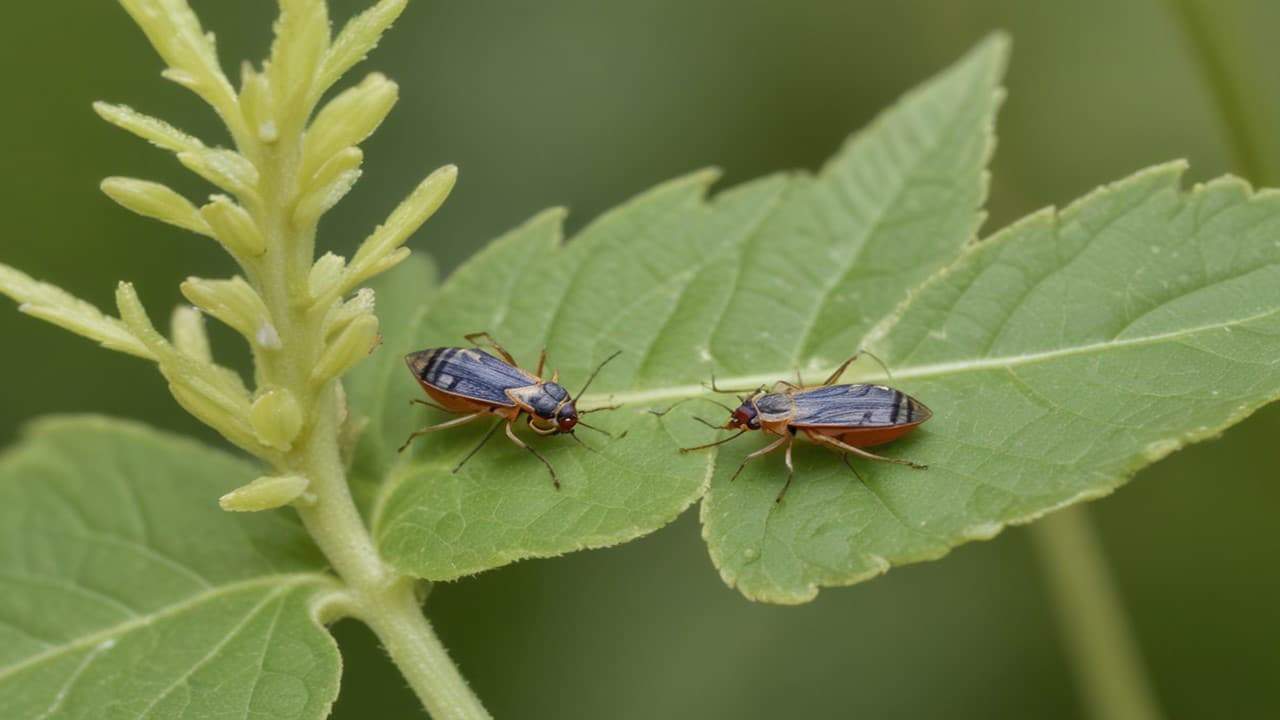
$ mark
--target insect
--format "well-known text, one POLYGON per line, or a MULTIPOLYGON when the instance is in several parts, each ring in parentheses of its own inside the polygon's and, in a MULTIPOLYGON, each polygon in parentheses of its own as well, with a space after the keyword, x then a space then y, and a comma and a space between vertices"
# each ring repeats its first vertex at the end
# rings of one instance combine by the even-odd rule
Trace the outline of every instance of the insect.
MULTIPOLYGON (((770 444, 747 455, 730 480, 736 479, 750 461, 785 447, 786 481, 775 501, 781 502, 793 479, 792 448, 799 432, 815 443, 840 451, 847 466, 858 476, 847 455, 923 469, 927 466, 907 460, 881 456, 863 449, 888 443, 910 432, 932 417, 932 413, 923 403, 900 391, 886 386, 863 384, 835 384, 847 369, 863 352, 849 358, 820 386, 803 386, 780 380, 768 393, 762 386, 739 398, 742 402, 736 409, 721 405, 732 413, 726 425, 717 426, 697 418, 701 422, 715 428, 740 431, 730 437, 691 448, 682 448, 680 452, 690 452, 725 444, 750 431, 760 430, 779 437, 770 444)), ((717 392, 742 392, 720 390, 712 379, 712 389, 717 392)))
MULTIPOLYGON (((546 361, 545 348, 541 353, 536 371, 532 373, 520 368, 512 356, 487 333, 472 333, 464 338, 478 347, 467 348, 447 347, 426 349, 406 355, 405 361, 415 378, 433 402, 418 399, 413 402, 453 413, 464 413, 461 417, 412 432, 400 449, 401 453, 418 437, 433 432, 462 425, 491 415, 500 418, 454 469, 455 473, 488 442, 500 426, 505 425, 505 433, 513 443, 537 457, 548 469, 555 488, 560 489, 560 482, 553 466, 540 452, 517 437, 512 427, 523 413, 531 430, 540 435, 569 434, 576 442, 586 445, 573 434, 577 425, 608 434, 580 420, 582 415, 615 407, 604 407, 578 412, 574 398, 558 381, 558 370, 549 381, 541 378, 546 361), (502 358, 495 357, 479 347, 482 341, 502 358)), ((619 355, 620 351, 610 356, 593 371, 576 397, 581 397, 604 366, 619 355)))

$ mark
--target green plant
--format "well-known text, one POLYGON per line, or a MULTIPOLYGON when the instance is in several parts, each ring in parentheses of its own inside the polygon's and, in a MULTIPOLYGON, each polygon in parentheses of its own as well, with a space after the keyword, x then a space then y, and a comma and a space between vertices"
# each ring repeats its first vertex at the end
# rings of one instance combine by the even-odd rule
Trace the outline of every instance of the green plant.
MULTIPOLYGON (((18 631, 0 651, 0 705, 6 717, 55 716, 105 706, 124 716, 200 716, 231 707, 260 717, 323 717, 338 691, 339 654, 322 625, 348 615, 369 624, 434 717, 485 717, 419 609, 429 582, 450 580, 514 561, 624 542, 662 527, 699 499, 710 556, 726 581, 755 601, 807 602, 824 586, 858 583, 901 563, 939 558, 952 547, 1115 489, 1137 468, 1238 421, 1280 392, 1276 367, 1280 201, 1228 177, 1183 193, 1179 163, 1152 168, 1094 193, 1061 212, 1042 211, 978 243, 1006 43, 994 36, 858 134, 818 175, 777 175, 706 198, 713 172, 665 183, 599 219, 562 247, 560 210, 544 213, 495 242, 433 292, 434 271, 402 246, 450 192, 454 169, 434 172, 348 260, 316 251, 315 226, 359 178, 362 143, 394 105, 396 85, 376 74, 314 109, 402 11, 406 0, 378 2, 333 38, 323 0, 283 0, 270 60, 259 70, 246 66, 238 90, 223 76, 212 44, 184 0, 121 0, 170 67, 165 75, 200 95, 225 122, 236 150, 218 149, 123 106, 96 105, 102 117, 160 146, 225 193, 199 209, 163 185, 108 179, 102 189, 128 209, 215 239, 239 262, 244 278, 184 282, 186 298, 245 337, 254 358, 253 388, 213 360, 200 311, 177 309, 169 339, 157 332, 128 283, 116 293, 120 319, 0 265, 0 288, 31 314, 158 365, 179 403, 258 463, 129 424, 86 418, 40 420, 0 463, 0 583, 18 631), (708 393, 700 383, 714 371, 730 386, 750 386, 799 373, 817 378, 861 345, 885 360, 896 384, 925 400, 938 414, 925 430, 887 450, 930 463, 926 473, 863 462, 858 479, 828 452, 798 452, 796 483, 782 506, 772 502, 782 478, 777 462, 760 461, 729 482, 750 441, 701 455, 676 452, 713 436, 691 420, 693 402, 661 418, 647 411, 708 393), (450 471, 484 429, 443 433, 402 456, 394 449, 426 416, 404 403, 412 389, 400 355, 487 329, 525 360, 544 346, 571 385, 608 354, 621 350, 581 407, 624 406, 596 417, 615 436, 592 451, 553 439, 539 445, 561 471, 563 491, 552 490, 542 467, 514 448, 489 447, 457 475, 450 471)), ((860 362, 849 380, 884 381, 882 370, 860 362)))

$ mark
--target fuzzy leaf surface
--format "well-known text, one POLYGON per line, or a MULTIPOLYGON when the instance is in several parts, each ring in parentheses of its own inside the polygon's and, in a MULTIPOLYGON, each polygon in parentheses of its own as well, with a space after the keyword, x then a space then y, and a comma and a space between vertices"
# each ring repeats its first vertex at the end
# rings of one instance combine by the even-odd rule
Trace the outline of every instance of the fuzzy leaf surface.
MULTIPOLYGON (((387 559, 406 572, 434 580, 452 579, 516 560, 620 543, 664 526, 705 492, 716 456, 678 453, 677 448, 708 436, 686 420, 692 405, 660 420, 646 410, 704 392, 699 383, 712 374, 790 376, 796 369, 829 368, 856 349, 867 332, 904 300, 908 292, 958 255, 980 225, 1006 43, 997 36, 915 91, 857 135, 816 175, 792 174, 763 178, 707 199, 714 173, 698 173, 660 186, 597 219, 569 243, 562 243, 561 211, 546 212, 496 241, 448 279, 406 342, 385 328, 389 346, 420 348, 462 345, 465 333, 489 331, 531 369, 544 346, 568 389, 575 393, 594 367, 619 349, 624 353, 599 376, 580 409, 624 402, 622 410, 588 416, 615 438, 577 431, 596 451, 586 450, 565 437, 523 436, 549 458, 560 474, 564 489, 556 492, 540 462, 499 435, 457 474, 450 471, 478 441, 489 423, 429 435, 395 463, 373 506, 375 538, 387 559)), ((403 402, 416 385, 405 370, 385 407, 403 402)), ((442 413, 423 413, 420 423, 447 420, 442 413)))
POLYGON ((330 585, 321 559, 298 522, 285 512, 230 514, 217 509, 218 496, 254 478, 254 467, 230 455, 121 421, 96 418, 61 418, 37 422, 0 460, 0 718, 134 718, 239 717, 267 720, 303 720, 325 718, 337 693, 340 663, 335 642, 313 617, 312 600, 330 585))

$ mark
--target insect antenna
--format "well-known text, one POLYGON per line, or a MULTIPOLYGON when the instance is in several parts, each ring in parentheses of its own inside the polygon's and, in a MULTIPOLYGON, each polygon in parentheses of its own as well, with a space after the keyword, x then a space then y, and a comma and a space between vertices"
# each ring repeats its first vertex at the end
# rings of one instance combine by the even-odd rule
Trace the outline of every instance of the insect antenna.
POLYGON ((582 388, 574 397, 580 397, 585 393, 601 370, 610 362, 621 354, 622 350, 618 350, 607 358, 601 363, 595 369, 590 375, 582 388))
POLYGON ((579 438, 576 434, 572 433, 568 433, 575 442, 593 453, 600 454, 599 451, 589 445, 579 438))
POLYGON ((894 380, 892 374, 887 365, 876 355, 866 350, 861 350, 860 353, 868 356, 874 360, 881 368, 885 372, 886 378, 890 381, 894 380))
POLYGON ((710 428, 718 430, 721 429, 726 429, 722 426, 716 425, 702 418, 693 415, 692 419, 710 428))
MULTIPOLYGON (((731 394, 748 393, 755 394, 763 390, 765 386, 760 386, 754 389, 723 389, 718 387, 714 373, 712 373, 709 388, 714 392, 722 394, 731 394)), ((707 386, 704 382, 704 387, 708 387, 707 386)))
POLYGON ((499 427, 504 422, 500 420, 489 429, 478 444, 455 466, 451 472, 455 474, 475 455, 483 448, 492 437, 499 427))
POLYGON ((604 435, 610 438, 614 438, 612 434, 602 429, 588 424, 580 420, 579 420, 577 424, 579 426, 587 428, 604 435))
POLYGON ((584 415, 602 411, 609 411, 619 409, 622 405, 610 405, 586 410, 578 411, 578 415, 584 415))
POLYGON ((676 407, 685 403, 693 401, 701 401, 710 402, 723 408, 729 412, 734 412, 732 408, 714 399, 697 396, 681 399, 664 410, 649 410, 650 413, 659 417, 663 417, 676 407))
POLYGON ((702 445, 686 448, 681 448, 679 449, 681 453, 705 449, 713 447, 727 443, 739 437, 747 432, 747 430, 742 430, 732 436, 713 442, 702 445))

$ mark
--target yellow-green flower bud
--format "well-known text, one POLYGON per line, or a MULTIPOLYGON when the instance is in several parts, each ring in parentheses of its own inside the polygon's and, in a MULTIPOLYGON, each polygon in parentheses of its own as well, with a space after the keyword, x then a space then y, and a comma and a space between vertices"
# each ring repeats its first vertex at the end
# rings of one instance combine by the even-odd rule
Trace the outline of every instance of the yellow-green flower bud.
POLYGON ((209 339, 207 335, 203 314, 196 308, 186 305, 179 305, 174 310, 171 321, 172 344, 181 352, 199 361, 206 363, 212 362, 212 355, 209 339))
POLYGON ((223 510, 233 512, 253 512, 276 509, 298 501, 307 502, 314 502, 314 496, 307 492, 309 482, 305 477, 294 475, 286 476, 264 476, 219 498, 219 505, 223 510))
POLYGON ((338 377, 369 355, 375 348, 380 338, 378 321, 375 316, 366 314, 354 319, 328 346, 314 369, 311 377, 312 381, 319 383, 338 377))
POLYGON ((209 182, 243 199, 256 197, 259 176, 256 168, 248 159, 233 151, 222 149, 206 149, 179 153, 178 160, 189 169, 209 182))
POLYGON ((334 288, 340 279, 345 268, 345 259, 331 252, 326 254, 315 262, 309 276, 309 291, 312 298, 318 298, 324 295, 334 288))
POLYGON ((308 177, 342 149, 360 144, 369 137, 385 119, 398 98, 398 89, 395 83, 378 73, 373 73, 356 86, 339 94, 321 110, 307 132, 305 142, 303 177, 308 177))
POLYGON ((102 191, 123 207, 140 215, 162 221, 202 235, 212 236, 212 231, 193 204, 171 189, 158 183, 134 179, 114 177, 104 180, 101 185, 102 191))
POLYGON ((246 281, 239 277, 228 280, 210 280, 192 277, 181 284, 182 294, 193 304, 235 329, 252 342, 264 345, 259 336, 263 327, 271 324, 267 308, 258 294, 246 281))
POLYGON ((255 434, 232 399, 222 396, 213 388, 194 378, 170 377, 170 391, 181 406, 192 415, 221 434, 236 445, 248 451, 257 453, 261 451, 263 445, 258 442, 255 434))
POLYGON ((211 228, 216 239, 234 256, 244 258, 258 257, 266 252, 265 241, 257 225, 247 211, 226 196, 214 195, 210 202, 200 209, 200 214, 211 228))
POLYGON ((299 404, 291 392, 283 388, 276 388, 263 393, 254 401, 250 413, 250 421, 259 441, 263 444, 285 452, 290 450, 303 425, 303 414, 299 404))

